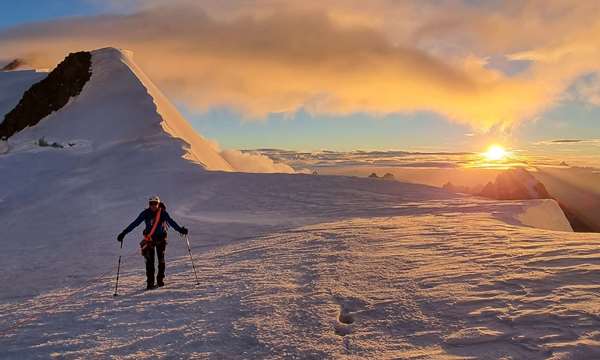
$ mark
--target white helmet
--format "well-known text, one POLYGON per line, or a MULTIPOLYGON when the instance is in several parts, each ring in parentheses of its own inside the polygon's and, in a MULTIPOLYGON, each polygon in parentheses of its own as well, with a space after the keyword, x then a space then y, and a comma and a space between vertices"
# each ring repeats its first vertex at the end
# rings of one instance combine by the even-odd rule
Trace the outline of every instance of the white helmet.
POLYGON ((160 203, 160 199, 156 194, 155 196, 151 196, 149 199, 149 202, 156 202, 160 203))

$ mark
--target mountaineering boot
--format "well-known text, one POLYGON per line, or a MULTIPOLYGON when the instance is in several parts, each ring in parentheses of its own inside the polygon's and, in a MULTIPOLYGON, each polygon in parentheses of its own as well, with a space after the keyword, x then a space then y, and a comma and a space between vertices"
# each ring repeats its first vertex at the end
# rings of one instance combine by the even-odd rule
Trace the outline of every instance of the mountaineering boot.
POLYGON ((146 289, 147 290, 151 290, 156 288, 157 287, 153 284, 152 283, 148 283, 146 289))

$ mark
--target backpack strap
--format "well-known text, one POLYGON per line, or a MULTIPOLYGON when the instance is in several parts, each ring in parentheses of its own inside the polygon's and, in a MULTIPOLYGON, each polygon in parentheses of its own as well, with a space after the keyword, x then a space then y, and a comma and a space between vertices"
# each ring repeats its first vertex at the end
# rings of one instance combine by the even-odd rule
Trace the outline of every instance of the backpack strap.
POLYGON ((161 210, 162 210, 159 206, 159 208, 157 211, 153 225, 151 230, 148 234, 144 235, 144 240, 147 242, 151 242, 152 240, 152 236, 154 233, 157 227, 160 220, 161 210))

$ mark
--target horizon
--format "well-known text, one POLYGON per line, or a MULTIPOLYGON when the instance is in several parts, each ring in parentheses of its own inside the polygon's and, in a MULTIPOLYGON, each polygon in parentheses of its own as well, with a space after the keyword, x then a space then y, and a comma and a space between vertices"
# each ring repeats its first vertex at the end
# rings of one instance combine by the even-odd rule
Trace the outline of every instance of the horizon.
POLYGON ((596 74, 600 71, 586 42, 595 28, 579 26, 575 20, 587 19, 593 5, 570 4, 568 12, 559 12, 568 3, 557 1, 545 6, 535 1, 503 6, 491 1, 474 4, 466 1, 435 3, 375 1, 371 7, 340 0, 323 6, 311 1, 304 5, 261 1, 220 3, 212 0, 197 2, 178 0, 165 5, 157 1, 106 2, 91 0, 62 0, 39 4, 31 0, 24 0, 0 16, 0 66, 18 57, 37 67, 52 67, 69 52, 99 44, 130 48, 139 64, 174 103, 199 133, 218 142, 221 148, 242 149, 272 148, 313 152, 319 149, 346 152, 357 150, 483 153, 496 143, 529 164, 543 157, 542 167, 552 158, 552 166, 563 163, 598 167, 600 151, 600 82, 596 74), (441 34, 443 10, 472 15, 476 24, 465 24, 448 14, 454 26, 441 34), (539 28, 528 28, 528 34, 507 30, 517 21, 530 18, 540 22, 539 28), (323 33, 323 39, 318 41, 292 31, 305 22, 312 25, 314 33, 323 33), (391 15, 414 14, 413 24, 401 24, 391 15), (488 31, 494 17, 506 32, 500 36, 488 31), (573 40, 553 39, 553 32, 539 30, 546 27, 571 36, 573 40), (354 69, 355 79, 338 67, 354 69), (230 43, 214 43, 213 36, 221 37, 230 43), (280 43, 286 37, 302 46, 280 43), (153 47, 143 45, 151 38, 157 38, 153 47), (567 66, 572 68, 568 74, 558 70, 567 66), (279 37, 268 32, 273 30, 282 31, 279 37))

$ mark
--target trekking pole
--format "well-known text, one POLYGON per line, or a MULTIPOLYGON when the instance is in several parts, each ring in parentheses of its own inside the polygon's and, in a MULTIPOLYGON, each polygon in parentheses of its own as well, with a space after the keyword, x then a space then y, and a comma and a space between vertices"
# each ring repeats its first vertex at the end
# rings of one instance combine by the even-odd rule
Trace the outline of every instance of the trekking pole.
POLYGON ((196 285, 199 285, 199 282, 196 271, 192 255, 190 245, 187 234, 184 236, 186 240, 188 251, 191 261, 195 277, 196 281, 196 285))
POLYGON ((121 259, 122 255, 122 251, 123 241, 121 241, 118 263, 118 269, 116 279, 115 292, 113 295, 114 297, 118 296, 118 285, 120 269, 121 259))

